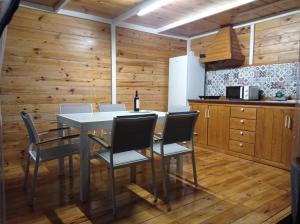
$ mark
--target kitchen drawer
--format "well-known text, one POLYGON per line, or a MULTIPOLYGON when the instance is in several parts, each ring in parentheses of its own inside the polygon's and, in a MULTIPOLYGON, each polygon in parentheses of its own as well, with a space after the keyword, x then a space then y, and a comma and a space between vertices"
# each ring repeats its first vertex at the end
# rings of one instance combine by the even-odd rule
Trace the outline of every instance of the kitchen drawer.
POLYGON ((250 143, 243 142, 239 141, 230 140, 229 145, 229 150, 231 151, 240 153, 252 156, 254 156, 254 144, 250 143))
POLYGON ((233 140, 245 142, 250 143, 255 143, 255 132, 251 132, 242 130, 230 129, 230 139, 233 140))
POLYGON ((234 129, 250 131, 255 131, 256 129, 256 120, 243 119, 239 118, 230 118, 230 129, 234 129))
POLYGON ((256 108, 249 107, 237 106, 232 106, 231 109, 231 117, 237 118, 252 119, 256 119, 256 108))

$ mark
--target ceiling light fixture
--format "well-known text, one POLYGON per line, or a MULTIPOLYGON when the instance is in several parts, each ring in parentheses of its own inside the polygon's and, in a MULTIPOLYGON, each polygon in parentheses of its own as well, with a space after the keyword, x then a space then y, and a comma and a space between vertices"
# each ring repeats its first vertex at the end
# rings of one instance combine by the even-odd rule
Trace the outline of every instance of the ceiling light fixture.
POLYGON ((209 8, 205 8, 204 10, 197 14, 183 19, 172 23, 162 27, 158 29, 158 33, 175 28, 176 27, 198 20, 226 11, 255 1, 256 0, 235 0, 227 3, 214 5, 213 7, 209 8))
POLYGON ((158 1, 157 1, 140 10, 137 14, 139 16, 143 16, 151 12, 168 4, 173 0, 160 0, 158 1))

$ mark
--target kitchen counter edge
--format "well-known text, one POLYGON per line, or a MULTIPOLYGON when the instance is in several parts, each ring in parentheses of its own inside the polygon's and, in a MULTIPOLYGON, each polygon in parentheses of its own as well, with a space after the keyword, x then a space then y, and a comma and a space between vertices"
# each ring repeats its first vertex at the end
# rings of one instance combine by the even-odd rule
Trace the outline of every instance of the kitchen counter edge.
POLYGON ((199 103, 203 103, 222 104, 234 104, 241 105, 239 104, 248 105, 254 105, 273 106, 278 106, 295 107, 297 103, 297 101, 296 100, 278 101, 262 101, 264 100, 258 101, 239 100, 235 100, 217 99, 189 99, 188 102, 192 103, 194 102, 199 103))

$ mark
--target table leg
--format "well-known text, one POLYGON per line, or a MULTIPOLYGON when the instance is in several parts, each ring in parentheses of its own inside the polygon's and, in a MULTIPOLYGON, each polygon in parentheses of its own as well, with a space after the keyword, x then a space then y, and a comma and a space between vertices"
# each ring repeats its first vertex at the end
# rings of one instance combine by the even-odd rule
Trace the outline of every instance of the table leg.
MULTIPOLYGON (((59 169, 59 175, 62 176, 64 175, 64 158, 60 158, 58 161, 59 169)), ((64 127, 63 126, 63 124, 62 123, 58 121, 57 123, 57 127, 60 128, 64 127)), ((58 131, 59 136, 62 137, 63 137, 64 133, 63 130, 59 130, 61 131, 58 131)), ((59 143, 60 145, 64 143, 62 142, 59 143)))
POLYGON ((90 143, 87 132, 81 130, 80 133, 80 199, 82 202, 87 201, 89 196, 90 178, 90 143))

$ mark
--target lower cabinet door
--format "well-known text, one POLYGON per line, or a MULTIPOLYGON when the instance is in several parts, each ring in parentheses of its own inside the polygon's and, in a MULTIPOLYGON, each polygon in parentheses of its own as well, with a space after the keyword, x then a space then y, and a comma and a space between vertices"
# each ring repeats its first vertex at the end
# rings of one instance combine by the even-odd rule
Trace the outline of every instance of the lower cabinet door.
POLYGON ((191 109, 197 111, 199 111, 199 115, 197 120, 195 128, 195 132, 198 134, 195 138, 195 143, 198 147, 200 144, 205 145, 207 144, 207 112, 208 106, 204 104, 202 104, 198 103, 200 104, 191 104, 191 109))
POLYGON ((296 128, 297 130, 296 123, 296 111, 295 109, 292 109, 288 110, 284 110, 284 114, 285 124, 284 122, 285 127, 283 132, 282 141, 282 152, 281 161, 286 167, 290 168, 291 163, 292 159, 292 151, 295 146, 296 134, 296 128))
POLYGON ((255 156, 258 158, 282 164, 283 165, 289 167, 291 160, 291 151, 293 146, 294 136, 294 128, 295 118, 294 113, 295 113, 294 109, 280 108, 259 108, 257 115, 256 144, 255 151, 255 156))
POLYGON ((208 140, 207 145, 223 149, 228 149, 230 128, 229 129, 230 113, 230 108, 229 106, 219 105, 209 105, 208 110, 208 140))

